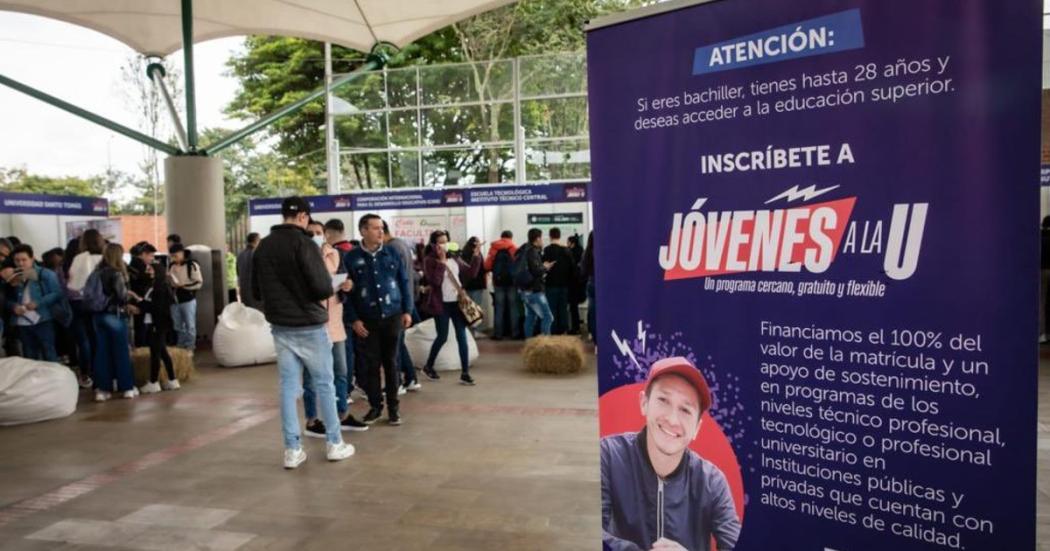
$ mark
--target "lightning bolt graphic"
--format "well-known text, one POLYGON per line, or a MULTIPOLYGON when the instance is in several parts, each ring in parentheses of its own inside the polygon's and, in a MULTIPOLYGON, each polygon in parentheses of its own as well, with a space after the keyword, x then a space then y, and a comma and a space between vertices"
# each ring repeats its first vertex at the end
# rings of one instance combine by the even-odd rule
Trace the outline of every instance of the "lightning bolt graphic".
POLYGON ((640 369, 641 367, 635 356, 631 350, 627 342, 618 336, 615 330, 613 330, 612 335, 614 342, 622 354, 626 356, 640 369))
POLYGON ((643 327, 643 323, 640 319, 638 322, 638 338, 641 344, 641 349, 644 354, 647 350, 646 349, 646 338, 647 334, 643 327))
POLYGON ((782 193, 766 201, 765 204, 769 204, 780 199, 785 199, 788 203, 800 199, 807 201, 838 188, 839 185, 832 186, 821 190, 816 190, 816 185, 812 185, 806 188, 800 190, 797 184, 782 193))

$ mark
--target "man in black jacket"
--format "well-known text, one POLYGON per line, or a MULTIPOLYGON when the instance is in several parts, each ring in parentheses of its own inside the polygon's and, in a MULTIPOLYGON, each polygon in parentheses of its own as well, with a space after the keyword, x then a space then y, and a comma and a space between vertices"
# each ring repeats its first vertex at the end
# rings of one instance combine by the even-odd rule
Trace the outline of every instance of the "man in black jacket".
POLYGON ((542 230, 535 228, 528 231, 528 242, 518 250, 515 265, 514 274, 515 282, 519 289, 525 309, 525 338, 530 338, 534 335, 537 318, 541 319, 541 332, 545 335, 550 335, 553 321, 553 315, 545 293, 544 276, 556 263, 542 260, 542 230))
POLYGON ((305 230, 309 222, 310 203, 299 197, 289 197, 282 202, 283 224, 272 227, 270 235, 261 241, 252 258, 252 291, 256 299, 261 300, 266 318, 271 325, 275 345, 281 388, 280 395, 285 469, 294 469, 307 459, 300 442, 300 428, 296 401, 301 388, 300 374, 304 368, 310 372, 326 433, 328 461, 337 461, 352 456, 354 447, 343 442, 335 400, 332 344, 326 328, 328 314, 322 303, 334 293, 332 282, 319 249, 305 230))
POLYGON ((545 292, 553 317, 552 334, 560 335, 569 332, 569 299, 570 289, 575 283, 575 265, 572 254, 561 242, 561 230, 556 227, 549 230, 550 242, 543 251, 542 260, 552 263, 545 280, 546 288, 545 292))

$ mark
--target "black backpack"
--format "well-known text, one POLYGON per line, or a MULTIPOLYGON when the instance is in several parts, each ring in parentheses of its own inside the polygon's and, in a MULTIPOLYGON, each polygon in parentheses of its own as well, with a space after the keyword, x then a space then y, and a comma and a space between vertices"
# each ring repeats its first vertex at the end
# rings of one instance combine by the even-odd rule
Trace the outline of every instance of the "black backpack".
POLYGON ((492 271, 493 279, 494 286, 507 287, 513 285, 514 280, 512 270, 514 261, 509 249, 501 249, 496 254, 494 258, 492 271))
POLYGON ((513 280, 515 285, 520 289, 526 290, 533 287, 534 277, 529 268, 528 261, 528 255, 531 248, 529 245, 518 249, 513 270, 513 280))

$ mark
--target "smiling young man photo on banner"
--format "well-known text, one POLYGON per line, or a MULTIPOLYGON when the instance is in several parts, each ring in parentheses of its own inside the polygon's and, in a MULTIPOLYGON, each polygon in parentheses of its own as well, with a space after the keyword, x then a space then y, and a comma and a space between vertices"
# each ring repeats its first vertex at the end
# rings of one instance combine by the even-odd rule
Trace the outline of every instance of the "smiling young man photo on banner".
POLYGON ((711 407, 713 398, 706 381, 700 371, 685 358, 673 357, 654 362, 639 398, 646 425, 638 432, 608 436, 601 441, 601 469, 603 542, 614 551, 655 550, 709 550, 713 538, 719 551, 731 551, 735 546, 741 527, 726 476, 719 468, 688 448, 699 433, 703 416, 711 407))

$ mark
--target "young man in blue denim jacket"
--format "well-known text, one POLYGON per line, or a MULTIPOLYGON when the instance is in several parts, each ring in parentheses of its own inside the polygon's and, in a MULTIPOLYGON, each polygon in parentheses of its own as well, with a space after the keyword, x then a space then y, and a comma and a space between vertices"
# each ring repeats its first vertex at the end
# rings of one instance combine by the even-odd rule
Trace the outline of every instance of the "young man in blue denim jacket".
POLYGON ((13 314, 13 323, 18 326, 24 355, 28 358, 53 362, 58 361, 55 345, 55 336, 54 321, 50 308, 64 297, 55 273, 35 263, 33 249, 27 243, 15 247, 13 254, 16 269, 14 278, 10 282, 14 291, 12 299, 8 301, 8 306, 13 314))
POLYGON ((380 377, 380 366, 384 377, 388 420, 391 425, 400 425, 402 421, 398 409, 399 374, 397 365, 399 340, 402 331, 412 325, 413 299, 408 275, 397 251, 383 245, 383 220, 375 214, 367 214, 360 219, 359 228, 362 238, 362 244, 345 255, 346 268, 354 286, 344 310, 344 318, 350 320, 353 333, 359 339, 357 344, 363 346, 365 386, 371 408, 362 421, 370 425, 382 415, 383 401, 380 377))

